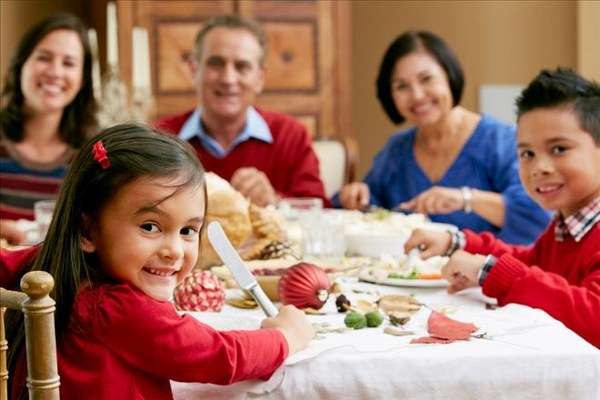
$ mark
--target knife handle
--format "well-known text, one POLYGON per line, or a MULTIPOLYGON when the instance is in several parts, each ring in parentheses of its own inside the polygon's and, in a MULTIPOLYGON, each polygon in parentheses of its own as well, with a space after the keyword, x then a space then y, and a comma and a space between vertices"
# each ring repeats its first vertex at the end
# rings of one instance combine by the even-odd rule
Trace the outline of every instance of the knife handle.
POLYGON ((274 317, 278 315, 278 310, 267 296, 259 285, 256 285, 248 289, 249 291, 260 306, 268 317, 274 317))

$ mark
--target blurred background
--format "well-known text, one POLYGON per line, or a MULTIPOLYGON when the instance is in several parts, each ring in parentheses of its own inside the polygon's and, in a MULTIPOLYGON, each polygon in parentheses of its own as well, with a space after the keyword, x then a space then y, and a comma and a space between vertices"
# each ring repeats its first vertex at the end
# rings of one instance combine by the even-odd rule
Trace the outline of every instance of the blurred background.
MULTIPOLYGON (((600 80, 600 1, 361 1, 262 0, 184 1, 117 1, 119 60, 123 81, 131 82, 131 30, 134 25, 148 29, 151 72, 151 89, 157 105, 149 118, 184 110, 196 103, 186 66, 193 36, 206 18, 221 13, 232 12, 253 17, 264 25, 270 40, 267 87, 258 104, 293 114, 306 124, 316 138, 348 136, 358 141, 360 156, 357 177, 362 178, 376 152, 399 127, 392 125, 385 116, 375 96, 375 80, 381 58, 389 43, 399 34, 408 29, 426 29, 438 34, 456 51, 465 71, 466 85, 462 103, 469 109, 482 111, 482 88, 491 88, 492 98, 495 89, 520 87, 529 81, 540 69, 561 66, 574 68, 586 77, 600 80)), ((68 11, 82 18, 98 35, 100 62, 104 73, 106 56, 106 0, 1 0, 0 5, 1 49, 0 68, 3 83, 10 56, 23 33, 34 23, 53 11, 68 11)))

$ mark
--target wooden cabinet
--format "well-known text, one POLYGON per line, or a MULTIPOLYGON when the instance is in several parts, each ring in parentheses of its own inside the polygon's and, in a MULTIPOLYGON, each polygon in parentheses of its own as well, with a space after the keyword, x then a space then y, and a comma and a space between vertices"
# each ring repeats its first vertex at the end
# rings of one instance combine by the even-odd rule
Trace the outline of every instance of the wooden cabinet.
POLYGON ((131 30, 133 26, 146 27, 149 33, 152 85, 156 106, 152 118, 185 111, 193 107, 197 102, 190 72, 186 60, 191 52, 195 35, 207 18, 226 13, 237 13, 254 19, 262 25, 268 36, 268 51, 266 61, 267 77, 265 89, 257 101, 257 105, 293 115, 303 122, 315 137, 351 136, 351 52, 350 3, 345 1, 289 0, 163 1, 132 1, 118 0, 120 65, 124 81, 131 82, 131 30))

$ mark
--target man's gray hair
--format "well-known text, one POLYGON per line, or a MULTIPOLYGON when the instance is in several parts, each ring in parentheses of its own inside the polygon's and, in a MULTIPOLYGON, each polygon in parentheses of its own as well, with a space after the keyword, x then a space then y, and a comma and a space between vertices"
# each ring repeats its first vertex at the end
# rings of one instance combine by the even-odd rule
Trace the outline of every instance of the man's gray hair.
POLYGON ((230 14, 228 15, 221 15, 207 20, 201 30, 197 33, 194 44, 195 56, 197 60, 200 60, 205 36, 213 29, 221 27, 232 29, 244 29, 250 32, 257 40, 262 50, 262 54, 259 61, 261 65, 263 64, 267 50, 267 38, 265 33, 258 23, 254 21, 235 14, 230 14))

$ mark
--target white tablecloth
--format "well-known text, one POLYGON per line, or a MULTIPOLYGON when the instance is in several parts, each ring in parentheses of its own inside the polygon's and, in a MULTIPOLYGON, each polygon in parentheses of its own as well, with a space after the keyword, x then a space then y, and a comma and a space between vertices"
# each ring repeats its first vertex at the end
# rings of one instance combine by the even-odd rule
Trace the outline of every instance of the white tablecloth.
MULTIPOLYGON (((343 285, 348 290, 356 289, 384 293, 413 294, 422 302, 435 309, 443 309, 453 318, 474 324, 491 335, 492 339, 472 339, 445 345, 422 345, 408 344, 412 338, 426 335, 426 322, 430 311, 425 307, 409 321, 407 329, 415 331, 415 336, 400 337, 383 334, 384 326, 340 333, 327 333, 324 339, 314 340, 308 349, 293 356, 267 381, 242 382, 225 387, 205 384, 172 382, 175 400, 202 399, 391 399, 493 399, 600 400, 600 351, 542 311, 519 305, 511 305, 493 310, 486 309, 484 299, 477 289, 457 295, 449 295, 442 289, 388 288, 347 280, 343 285)), ((241 310, 226 306, 222 313, 191 313, 198 319, 220 329, 253 329, 258 327, 263 316, 260 310, 241 310)), ((328 322, 334 326, 343 326, 344 314, 338 314, 331 300, 325 307, 326 315, 309 317, 314 322, 328 322)))

